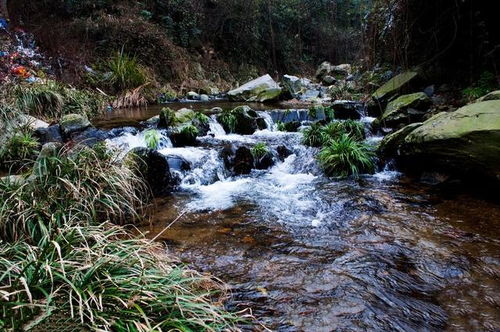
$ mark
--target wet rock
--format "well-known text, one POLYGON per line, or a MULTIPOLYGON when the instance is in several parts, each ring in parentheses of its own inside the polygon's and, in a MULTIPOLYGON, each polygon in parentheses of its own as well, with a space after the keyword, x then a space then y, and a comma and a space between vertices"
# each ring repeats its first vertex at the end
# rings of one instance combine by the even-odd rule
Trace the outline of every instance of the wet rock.
POLYGON ((297 132, 300 126, 301 126, 301 122, 297 121, 291 121, 289 122, 281 123, 281 125, 277 128, 281 131, 290 132, 297 132))
POLYGON ((168 135, 174 147, 196 146, 198 144, 197 139, 199 132, 197 127, 189 123, 189 124, 179 126, 169 130, 168 135))
POLYGON ((419 122, 423 120, 423 116, 426 112, 432 103, 429 97, 423 92, 415 93, 401 96, 389 103, 381 117, 380 120, 385 127, 397 128, 397 127, 415 122, 419 122))
MULTIPOLYGON (((439 113, 412 130, 408 129, 408 134, 402 139, 398 137, 398 144, 389 141, 382 145, 389 145, 393 151, 396 144, 399 158, 407 167, 419 170, 425 170, 451 172, 466 178, 487 178, 496 180, 497 185, 500 181, 500 101, 495 100, 471 104, 461 108, 454 112, 444 113, 439 113)), ((397 135, 404 136, 401 132, 397 135)))
POLYGON ((282 145, 280 146, 278 146, 276 152, 277 150, 279 160, 282 161, 283 161, 289 156, 293 154, 291 150, 289 150, 286 146, 282 145))
POLYGON ((259 118, 258 114, 248 106, 240 106, 230 111, 225 111, 221 113, 217 116, 217 120, 223 127, 226 132, 230 133, 234 133, 242 135, 250 135, 260 128, 264 128, 265 121, 258 120, 259 118))
POLYGON ((171 171, 175 171, 182 172, 188 171, 192 168, 191 167, 190 163, 185 159, 179 156, 166 156, 169 167, 171 171))
POLYGON ((199 97, 199 100, 203 102, 208 102, 210 100, 209 96, 205 94, 201 94, 199 97))
MULTIPOLYGON (((174 125, 176 120, 175 117, 175 112, 171 109, 166 107, 161 110, 159 116, 158 115, 157 126, 159 128, 168 128, 173 125, 174 125)), ((153 118, 147 120, 148 125, 149 124, 154 124, 155 120, 153 120, 157 117, 153 117, 153 118)))
POLYGON ((408 72, 404 72, 394 77, 378 89, 375 92, 372 96, 375 101, 381 103, 385 103, 389 101, 393 97, 405 91, 415 82, 418 77, 418 73, 409 71, 408 72))
POLYGON ((282 80, 284 89, 288 93, 290 97, 295 98, 297 98, 298 94, 301 92, 304 87, 304 85, 302 79, 296 76, 290 75, 284 75, 282 80))
POLYGON ((236 101, 253 101, 260 102, 269 101, 275 99, 280 95, 282 90, 276 82, 267 74, 249 82, 243 85, 236 89, 229 91, 228 94, 229 99, 236 101))
POLYGON ((34 135, 39 141, 41 145, 51 142, 56 142, 63 143, 63 139, 61 133, 60 125, 56 124, 45 128, 39 128, 35 130, 34 135))
POLYGON ((71 139, 75 142, 84 144, 88 146, 92 146, 109 138, 110 138, 108 131, 102 130, 92 127, 90 127, 82 132, 78 132, 71 135, 71 139))
POLYGON ((257 159, 254 155, 254 161, 255 161, 254 165, 256 169, 262 170, 267 169, 273 166, 274 164, 274 159, 272 153, 268 152, 263 156, 258 158, 257 159))
POLYGON ((364 106, 361 102, 347 101, 335 101, 331 106, 334 111, 334 115, 335 119, 344 120, 348 119, 357 120, 361 119, 361 111, 364 106))
POLYGON ((232 161, 232 169, 235 175, 249 174, 254 166, 254 158, 252 154, 250 149, 246 147, 239 147, 236 151, 234 157, 232 161))
POLYGON ((195 114, 195 112, 191 109, 185 108, 183 108, 175 112, 175 117, 176 123, 184 124, 190 121, 194 118, 195 114))
POLYGON ((166 158, 158 152, 154 150, 146 148, 139 147, 131 150, 125 157, 123 163, 138 173, 146 182, 151 188, 155 195, 159 195, 167 193, 172 189, 173 184, 173 180, 170 173, 169 165, 166 158))
POLYGON ((88 119, 84 116, 79 114, 69 114, 62 117, 59 123, 62 132, 64 136, 68 137, 74 133, 83 131, 91 126, 91 124, 88 119))
POLYGON ((203 122, 199 119, 196 118, 191 121, 192 125, 196 127, 198 131, 198 136, 206 136, 210 130, 210 126, 208 122, 203 122))

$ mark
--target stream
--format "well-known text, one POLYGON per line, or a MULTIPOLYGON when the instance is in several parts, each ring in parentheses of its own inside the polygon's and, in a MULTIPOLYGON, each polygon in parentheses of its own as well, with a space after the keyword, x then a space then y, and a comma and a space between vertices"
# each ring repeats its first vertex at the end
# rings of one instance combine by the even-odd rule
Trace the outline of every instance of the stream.
MULTIPOLYGON (((210 273, 228 283, 232 294, 227 307, 236 311, 248 307, 260 322, 273 331, 494 331, 500 330, 500 251, 499 230, 495 223, 500 220, 500 204, 459 192, 447 191, 417 182, 389 167, 357 179, 336 180, 324 177, 314 158, 318 150, 301 144, 302 134, 276 131, 276 120, 283 110, 266 110, 253 105, 266 120, 267 128, 245 136, 225 133, 212 115, 209 135, 198 138, 199 146, 174 148, 165 133, 161 131, 160 153, 171 158, 178 158, 190 166, 172 170, 180 184, 172 195, 157 199, 151 224, 140 228, 151 238, 162 232, 158 239, 167 244, 167 250, 195 269, 210 273), (276 164, 267 170, 253 170, 249 175, 233 176, 226 168, 220 152, 226 147, 250 146, 263 141, 274 152, 276 164), (286 147, 291 154, 285 158, 278 158, 279 147, 286 147), (166 226, 182 214, 179 220, 166 230, 166 226)), ((155 108, 141 112, 112 112, 97 122, 102 127, 127 126, 159 113, 155 108)), ((109 140, 109 144, 126 151, 138 146, 146 146, 140 129, 127 131, 115 138, 109 140)), ((377 144, 382 137, 367 136, 368 143, 377 144)), ((247 325, 242 330, 262 330, 263 327, 247 325)), ((299 120, 307 110, 293 110, 299 120)), ((363 117, 368 132, 372 119, 363 117)), ((201 109, 208 105, 194 105, 201 109)))

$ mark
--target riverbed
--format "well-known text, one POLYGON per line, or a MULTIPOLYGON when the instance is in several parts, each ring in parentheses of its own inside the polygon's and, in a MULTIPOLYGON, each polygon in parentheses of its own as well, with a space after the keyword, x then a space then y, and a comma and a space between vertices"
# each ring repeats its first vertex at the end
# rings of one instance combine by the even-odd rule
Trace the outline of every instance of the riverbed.
MULTIPOLYGON (((497 202, 457 190, 450 190, 424 184, 408 177, 389 166, 381 167, 374 175, 365 175, 358 179, 331 179, 323 175, 314 158, 317 150, 301 144, 301 133, 277 132, 274 113, 264 107, 253 105, 266 118, 267 128, 245 136, 226 133, 212 116, 209 135, 199 138, 197 147, 174 148, 163 133, 159 153, 181 158, 189 164, 189 169, 175 170, 180 185, 172 195, 157 199, 151 223, 141 228, 151 238, 159 235, 158 240, 167 244, 168 250, 190 266, 213 275, 228 283, 233 293, 227 307, 238 310, 249 307, 258 320, 273 331, 493 331, 500 329, 500 250, 499 231, 496 224, 500 218, 500 206, 497 202), (235 176, 228 173, 220 154, 224 147, 256 144, 262 142, 274 151, 283 145, 292 153, 267 170, 253 170, 249 175, 235 176)), ((126 125, 127 121, 136 123, 158 113, 158 109, 150 109, 144 113, 110 114, 102 121, 111 126, 126 125)), ((140 132, 114 138, 110 143, 123 149, 144 145, 140 132)), ((365 117, 369 142, 375 145, 382 138, 369 134, 370 118, 365 117)), ((220 105, 209 104, 192 107, 202 109, 220 105)), ((242 326, 244 330, 260 330, 255 326, 242 326)))

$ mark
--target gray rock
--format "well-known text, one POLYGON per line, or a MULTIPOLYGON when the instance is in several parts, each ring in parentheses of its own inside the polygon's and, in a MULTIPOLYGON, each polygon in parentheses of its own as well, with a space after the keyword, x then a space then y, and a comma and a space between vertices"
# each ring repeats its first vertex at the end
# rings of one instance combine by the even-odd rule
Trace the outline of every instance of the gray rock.
POLYGON ((69 114, 62 117, 59 123, 62 132, 65 136, 69 137, 69 135, 73 133, 82 131, 86 129, 91 126, 91 124, 88 119, 84 116, 79 114, 69 114))
POLYGON ((228 92, 228 96, 231 100, 238 101, 249 101, 262 102, 269 101, 275 99, 280 95, 282 90, 278 84, 273 80, 271 76, 267 74, 249 82, 243 85, 236 89, 232 90, 228 92))

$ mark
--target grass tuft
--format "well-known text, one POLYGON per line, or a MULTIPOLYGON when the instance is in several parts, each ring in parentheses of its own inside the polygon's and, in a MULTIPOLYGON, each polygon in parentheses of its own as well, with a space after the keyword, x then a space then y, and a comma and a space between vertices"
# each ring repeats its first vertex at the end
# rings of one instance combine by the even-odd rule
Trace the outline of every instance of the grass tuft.
POLYGON ((254 159, 259 160, 263 158, 269 151, 269 149, 265 143, 261 142, 259 142, 252 147, 251 151, 252 157, 253 155, 254 159))
POLYGON ((351 175, 357 178, 360 173, 369 172, 373 172, 375 168, 374 160, 375 154, 367 144, 360 142, 358 142, 346 134, 342 134, 339 139, 332 139, 323 147, 317 157, 320 164, 328 176, 346 177, 351 175))
POLYGON ((146 144, 146 146, 151 149, 156 150, 158 147, 160 140, 160 135, 157 130, 151 129, 152 130, 148 130, 144 133, 144 137, 146 144))

